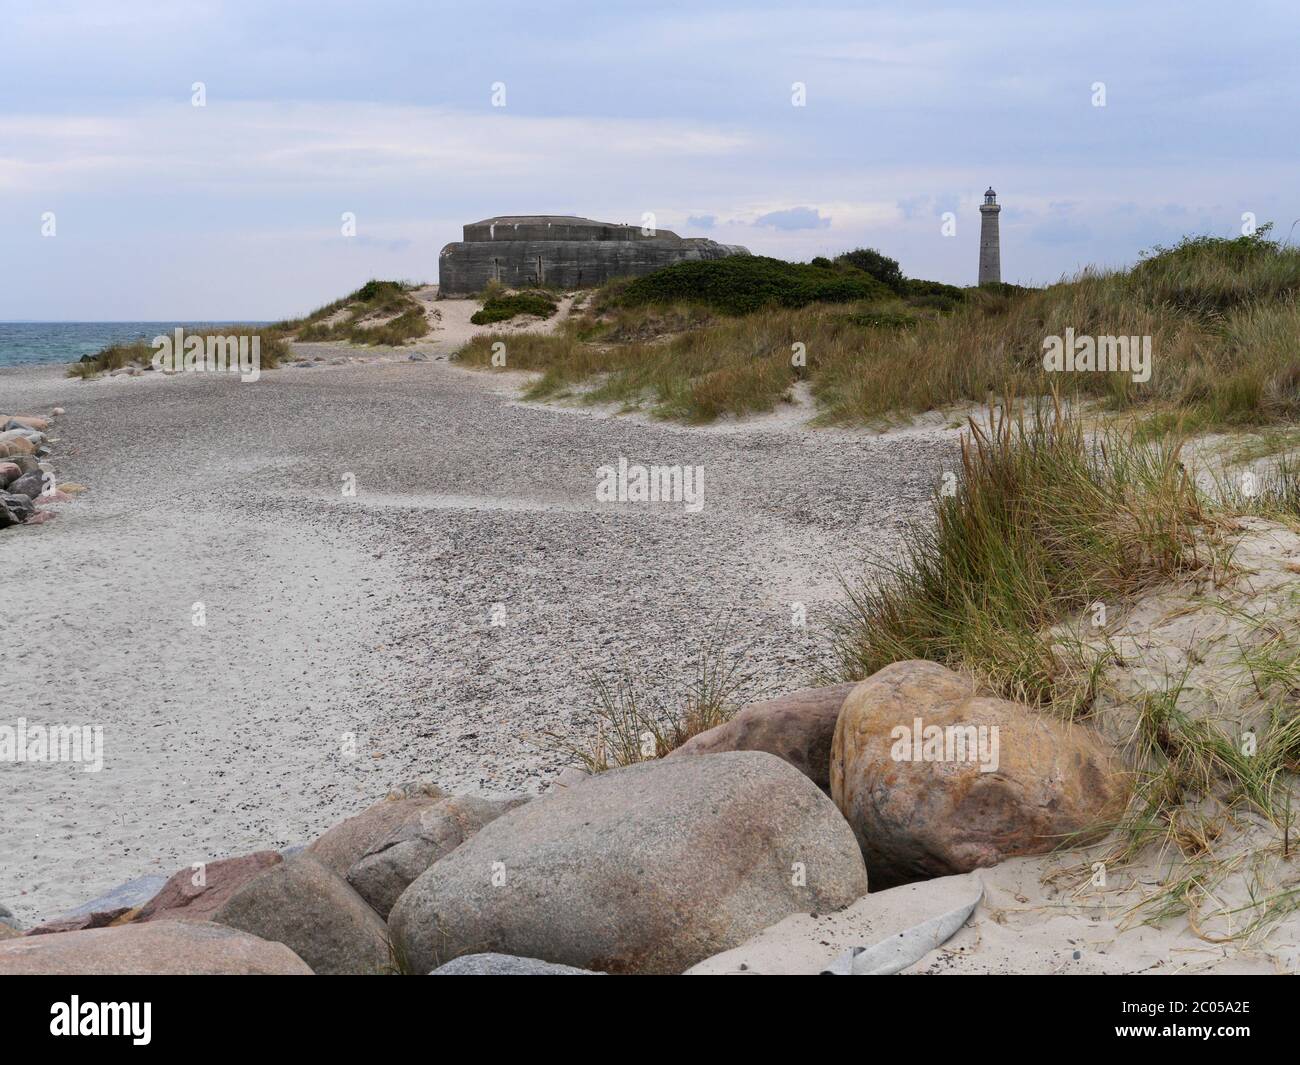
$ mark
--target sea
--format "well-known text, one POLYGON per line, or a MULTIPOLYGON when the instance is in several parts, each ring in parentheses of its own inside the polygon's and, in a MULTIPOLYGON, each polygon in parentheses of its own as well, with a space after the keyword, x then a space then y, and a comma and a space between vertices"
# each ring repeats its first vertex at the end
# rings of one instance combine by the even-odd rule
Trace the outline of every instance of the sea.
POLYGON ((238 322, 123 321, 119 322, 0 322, 0 368, 19 365, 72 363, 79 360, 83 355, 95 353, 112 344, 141 339, 148 341, 159 335, 169 334, 177 327, 197 330, 227 325, 258 325, 262 323, 244 321, 238 322))

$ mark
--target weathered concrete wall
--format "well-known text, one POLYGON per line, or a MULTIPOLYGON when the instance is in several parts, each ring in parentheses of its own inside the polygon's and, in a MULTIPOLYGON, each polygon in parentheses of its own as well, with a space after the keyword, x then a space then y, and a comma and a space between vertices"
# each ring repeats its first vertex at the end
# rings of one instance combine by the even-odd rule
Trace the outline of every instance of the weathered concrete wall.
POLYGON ((979 285, 1001 282, 1000 265, 1000 250, 999 217, 1001 207, 997 205, 981 205, 981 228, 978 279, 979 285))
POLYGON ((465 240, 444 246, 439 258, 439 285, 441 294, 466 295, 480 291, 493 279, 511 288, 544 284, 564 288, 592 287, 616 277, 642 275, 676 262, 720 258, 733 254, 747 254, 746 249, 699 238, 684 238, 663 229, 648 237, 639 227, 602 223, 570 216, 506 216, 464 226, 465 240))

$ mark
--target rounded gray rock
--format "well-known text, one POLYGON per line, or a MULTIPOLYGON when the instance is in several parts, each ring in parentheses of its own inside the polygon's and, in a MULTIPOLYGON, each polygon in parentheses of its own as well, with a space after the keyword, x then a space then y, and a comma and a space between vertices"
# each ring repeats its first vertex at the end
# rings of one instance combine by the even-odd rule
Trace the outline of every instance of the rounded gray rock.
POLYGON ((384 923, 344 880, 304 853, 266 869, 234 892, 211 917, 212 921, 289 947, 319 975, 378 975, 394 971, 384 923))
POLYGON ((485 953, 461 956, 432 971, 429 975, 607 975, 570 966, 546 962, 534 959, 494 953, 485 953))
POLYGON ((426 972, 461 955, 496 952, 614 973, 679 973, 696 962, 737 944, 794 912, 828 912, 848 905, 867 892, 867 873, 852 830, 831 801, 808 778, 778 757, 758 752, 728 752, 707 757, 666 759, 613 770, 529 803, 497 819, 433 865, 409 886, 393 909, 389 923, 395 951, 408 971, 426 972))

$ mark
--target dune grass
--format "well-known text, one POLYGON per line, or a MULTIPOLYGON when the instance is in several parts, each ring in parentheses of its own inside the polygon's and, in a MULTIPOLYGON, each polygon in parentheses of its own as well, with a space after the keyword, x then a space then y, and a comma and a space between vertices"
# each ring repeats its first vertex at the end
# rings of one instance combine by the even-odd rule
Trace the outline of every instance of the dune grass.
MULTIPOLYGON (((70 364, 65 376, 87 379, 135 364, 145 368, 150 365, 156 350, 148 340, 141 340, 111 345, 94 354, 91 359, 70 364)), ((263 369, 273 368, 289 357, 290 351, 288 342, 276 327, 230 325, 198 331, 186 330, 186 336, 258 337, 260 365, 263 369)))
MULTIPOLYGON (((727 273, 731 259, 685 264, 603 289, 558 333, 517 348, 519 338, 480 337, 457 356, 470 365, 489 366, 493 341, 508 340, 507 368, 542 372, 531 392, 536 399, 580 393, 585 400, 643 407, 662 417, 698 422, 776 409, 799 382, 808 382, 823 424, 875 424, 903 415, 985 402, 998 394, 1045 395, 1055 390, 1067 399, 1095 401, 1108 410, 1140 413, 1153 436, 1174 429, 1268 425, 1300 416, 1300 361, 1295 354, 1300 324, 1300 251, 1271 241, 1266 226, 1250 238, 1188 238, 1172 248, 1155 248, 1130 270, 1089 271, 1039 290, 1006 285, 963 290, 905 278, 897 291, 858 271, 872 291, 843 302, 818 299, 800 306, 765 305, 766 282, 727 273), (1121 372, 1046 373, 1042 365, 1045 337, 1065 335, 1067 328, 1080 336, 1150 336, 1152 375, 1144 384, 1121 372), (761 309, 734 314, 753 297, 761 309)), ((819 268, 829 279, 853 278, 847 270, 819 268)))
MULTIPOLYGON (((993 691, 1064 719, 1086 721, 1115 651, 1109 644, 1077 648, 1061 635, 1097 601, 1113 610, 1179 578, 1208 577, 1207 589, 1232 580, 1231 537, 1240 516, 1259 515, 1300 527, 1300 464, 1284 455, 1246 492, 1237 477, 1220 476, 1207 489, 1197 486, 1177 440, 1151 440, 1114 427, 1089 432, 1061 403, 1026 406, 1005 401, 967 431, 954 479, 936 488, 930 510, 906 532, 904 556, 847 585, 845 600, 830 634, 838 669, 825 680, 859 679, 898 659, 926 658, 972 674, 993 691)), ((1288 857, 1295 833, 1292 810, 1295 775, 1300 769, 1300 636, 1293 619, 1261 616, 1233 654, 1264 714, 1255 745, 1184 705, 1186 676, 1176 676, 1133 701, 1135 729, 1125 751, 1133 786, 1129 805, 1104 844, 1083 863, 1060 872, 1087 885, 1097 862, 1116 870, 1154 847, 1168 870, 1164 884, 1145 888, 1129 919, 1158 922, 1182 914, 1197 934, 1218 942, 1254 937, 1300 905, 1300 890, 1283 883, 1267 862, 1288 857), (1216 890, 1230 878, 1252 885, 1249 905, 1222 904, 1216 890), (1243 845, 1242 831, 1272 832, 1272 843, 1243 845)))
POLYGON ((404 282, 371 280, 350 295, 318 309, 304 318, 278 323, 277 327, 301 342, 342 341, 362 345, 398 346, 427 335, 428 325, 423 308, 409 293, 417 286, 404 282))
POLYGON ((1060 658, 1048 629, 1097 601, 1115 603, 1153 585, 1199 570, 1210 562, 1196 535, 1207 519, 1200 496, 1180 463, 1178 446, 1133 443, 1117 429, 1089 438, 1082 424, 1059 404, 992 407, 986 428, 973 421, 963 439, 959 467, 935 489, 931 513, 908 530, 903 557, 860 585, 847 587, 847 605, 831 636, 841 679, 860 679, 899 659, 928 659, 975 673, 1006 697, 1055 708, 1068 717, 1086 710, 1091 692, 1089 671, 1060 658))

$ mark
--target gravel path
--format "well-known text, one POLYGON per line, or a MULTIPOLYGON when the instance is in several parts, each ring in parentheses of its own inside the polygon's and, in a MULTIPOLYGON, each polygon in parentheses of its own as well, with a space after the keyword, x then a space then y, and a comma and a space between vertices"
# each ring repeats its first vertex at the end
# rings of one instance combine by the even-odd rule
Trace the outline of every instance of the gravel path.
MULTIPOLYGON (((189 862, 304 841, 405 779, 430 779, 455 790, 538 790, 564 760, 536 742, 541 730, 585 734, 588 672, 681 675, 701 644, 722 634, 753 676, 749 696, 801 686, 826 654, 822 627, 839 596, 838 575, 897 552, 899 533, 953 457, 951 432, 876 434, 808 430, 787 415, 724 431, 693 429, 516 401, 515 379, 449 366, 443 345, 418 362, 400 355, 367 363, 267 371, 255 385, 201 374, 69 382, 55 368, 0 371, 0 410, 68 409, 54 429, 57 476, 91 487, 50 524, 1 533, 6 720, 104 726, 105 766, 98 774, 70 765, 0 764, 0 900, 29 920, 52 915, 138 874, 171 872, 189 862), (596 469, 623 457, 632 463, 705 467, 705 507, 596 501, 596 469), (807 628, 792 626, 793 603, 806 604, 807 628), (342 494, 347 475, 355 477, 356 496, 342 494), (198 602, 207 624, 192 624, 198 602)), ((342 354, 321 344, 306 347, 328 359, 342 354)))

